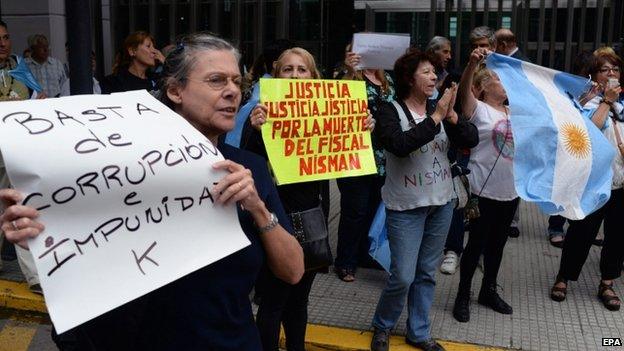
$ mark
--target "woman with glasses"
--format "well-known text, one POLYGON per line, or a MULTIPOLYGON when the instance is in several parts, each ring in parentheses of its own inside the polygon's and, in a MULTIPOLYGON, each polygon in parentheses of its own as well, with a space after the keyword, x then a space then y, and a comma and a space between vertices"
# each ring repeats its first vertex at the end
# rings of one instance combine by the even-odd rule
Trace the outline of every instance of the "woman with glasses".
MULTIPOLYGON (((83 350, 207 350, 256 351, 262 348, 248 298, 264 261, 272 273, 287 284, 297 284, 303 273, 303 258, 301 246, 288 232, 290 227, 264 160, 256 155, 224 144, 217 145, 225 160, 214 164, 212 168, 224 170, 227 174, 210 190, 217 206, 235 204, 241 228, 251 244, 233 254, 183 277, 146 295, 147 307, 143 320, 137 327, 123 323, 117 311, 123 311, 123 306, 76 328, 76 339, 73 345, 59 348, 83 350), (136 328, 139 333, 130 334, 136 328)), ((218 144, 218 138, 234 127, 234 120, 241 97, 241 76, 238 64, 239 53, 229 42, 206 34, 194 34, 183 39, 165 62, 161 87, 161 101, 184 118, 214 144, 218 144)), ((12 242, 25 245, 25 240, 41 233, 44 229, 42 224, 36 220, 37 212, 34 208, 17 205, 23 195, 12 189, 1 189, 0 198, 8 207, 3 215, 1 228, 12 242)), ((170 233, 184 239, 184 233, 170 233)))
POLYGON ((595 50, 590 72, 595 85, 581 101, 585 108, 594 110, 591 119, 615 148, 616 154, 612 164, 613 176, 610 199, 603 207, 581 220, 570 221, 563 247, 559 271, 550 295, 553 300, 562 301, 566 300, 568 280, 577 281, 590 249, 602 222, 604 221, 604 237, 600 260, 600 268, 601 278, 598 289, 598 298, 607 309, 613 311, 620 310, 621 301, 613 289, 613 281, 621 276, 624 259, 624 242, 620 222, 624 207, 624 107, 622 99, 621 76, 622 60, 610 47, 595 50))

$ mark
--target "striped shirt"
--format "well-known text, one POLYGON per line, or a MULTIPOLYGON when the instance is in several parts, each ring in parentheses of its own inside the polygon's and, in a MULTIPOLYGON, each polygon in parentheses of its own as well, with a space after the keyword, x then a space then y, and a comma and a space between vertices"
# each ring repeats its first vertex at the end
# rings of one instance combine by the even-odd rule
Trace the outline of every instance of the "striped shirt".
POLYGON ((29 68, 43 89, 43 90, 48 97, 56 97, 60 95, 62 85, 67 78, 63 64, 58 60, 52 57, 49 57, 42 65, 31 58, 26 58, 25 60, 29 68))

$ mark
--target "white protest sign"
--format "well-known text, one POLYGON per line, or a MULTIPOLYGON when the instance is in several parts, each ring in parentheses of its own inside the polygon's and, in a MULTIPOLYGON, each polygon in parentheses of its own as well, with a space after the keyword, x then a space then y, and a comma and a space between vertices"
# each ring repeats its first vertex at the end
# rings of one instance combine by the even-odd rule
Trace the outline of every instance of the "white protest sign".
POLYGON ((224 174, 214 171, 210 165, 224 158, 213 144, 181 117, 143 90, 109 95, 86 95, 52 99, 0 103, 0 146, 8 173, 14 187, 27 194, 25 204, 39 209, 40 220, 47 227, 43 233, 29 243, 44 291, 48 310, 59 334, 224 257, 248 245, 249 241, 241 229, 235 207, 214 206, 209 190, 224 174))
POLYGON ((353 44, 352 51, 362 56, 360 62, 356 68, 361 69, 381 69, 392 70, 394 66, 395 61, 406 52, 410 44, 410 38, 409 34, 366 33, 356 33, 353 37, 353 44))

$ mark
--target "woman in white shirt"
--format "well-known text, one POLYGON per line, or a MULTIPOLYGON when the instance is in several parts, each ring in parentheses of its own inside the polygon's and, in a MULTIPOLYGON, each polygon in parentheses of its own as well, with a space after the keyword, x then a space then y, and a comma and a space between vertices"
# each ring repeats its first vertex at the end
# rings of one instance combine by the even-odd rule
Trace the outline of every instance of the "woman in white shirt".
POLYGON ((624 145, 622 140, 624 136, 624 108, 618 94, 622 93, 621 84, 622 59, 610 48, 601 48, 594 53, 594 60, 590 72, 596 81, 588 99, 580 99, 585 108, 594 109, 592 120, 614 147, 617 154, 612 162, 613 179, 610 199, 603 207, 579 221, 571 221, 564 242, 559 271, 554 285, 551 290, 551 299, 562 302, 566 297, 568 280, 576 281, 588 256, 590 247, 604 219, 604 238, 600 262, 601 281, 598 288, 598 297, 606 308, 612 311, 620 310, 621 301, 613 289, 613 281, 621 276, 624 259, 624 237, 621 230, 620 218, 624 212, 624 145), (592 96, 596 91, 604 93, 592 96))
POLYGON ((479 303, 503 314, 512 314, 513 310, 497 293, 497 277, 508 235, 508 230, 518 205, 518 196, 515 191, 513 173, 513 162, 514 144, 509 118, 509 110, 505 103, 507 95, 496 73, 480 66, 482 61, 488 53, 487 49, 478 48, 471 52, 470 60, 462 76, 458 94, 462 104, 462 112, 479 130, 479 143, 471 152, 471 157, 468 167, 471 171, 468 177, 473 195, 477 198, 480 217, 471 220, 469 238, 460 263, 460 281, 453 311, 454 317, 460 322, 468 322, 470 318, 469 307, 471 286, 472 280, 479 258, 483 253, 484 261, 484 275, 478 299, 479 303))

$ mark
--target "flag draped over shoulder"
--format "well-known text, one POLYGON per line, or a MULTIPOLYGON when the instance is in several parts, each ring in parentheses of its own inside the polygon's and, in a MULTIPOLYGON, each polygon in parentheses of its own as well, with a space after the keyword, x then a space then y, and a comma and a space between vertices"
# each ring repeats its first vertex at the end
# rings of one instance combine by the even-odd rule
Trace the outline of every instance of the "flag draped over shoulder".
POLYGON ((536 203, 544 213, 551 215, 560 215, 572 220, 582 219, 605 204, 609 198, 611 190, 612 174, 611 163, 615 154, 613 147, 589 118, 592 111, 584 111, 573 98, 579 96, 587 87, 586 79, 501 55, 491 53, 486 60, 487 67, 497 73, 507 93, 510 106, 510 114, 514 143, 514 174, 516 191, 523 200, 536 203))

